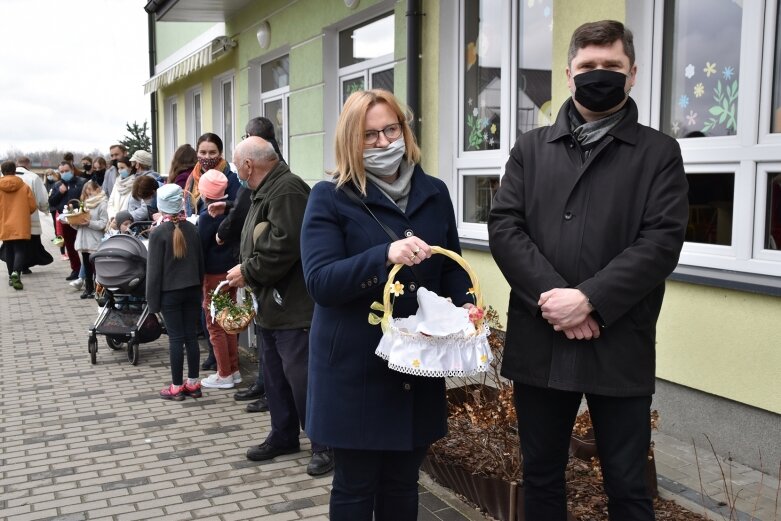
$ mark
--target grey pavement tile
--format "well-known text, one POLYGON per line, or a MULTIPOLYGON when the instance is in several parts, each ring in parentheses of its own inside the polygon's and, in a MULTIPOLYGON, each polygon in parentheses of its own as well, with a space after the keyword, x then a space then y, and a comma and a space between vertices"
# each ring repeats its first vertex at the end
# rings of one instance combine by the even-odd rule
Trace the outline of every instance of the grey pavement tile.
POLYGON ((194 492, 190 492, 181 495, 182 502, 187 503, 193 501, 197 501, 203 499, 208 499, 229 494, 228 489, 223 487, 201 490, 194 492))
POLYGON ((136 487, 142 485, 146 485, 150 483, 149 479, 145 477, 141 477, 137 478, 105 483, 101 485, 102 490, 106 491, 136 487))
POLYGON ((279 513, 292 511, 315 506, 314 502, 311 499, 306 498, 300 499, 267 505, 267 509, 272 513, 279 513))

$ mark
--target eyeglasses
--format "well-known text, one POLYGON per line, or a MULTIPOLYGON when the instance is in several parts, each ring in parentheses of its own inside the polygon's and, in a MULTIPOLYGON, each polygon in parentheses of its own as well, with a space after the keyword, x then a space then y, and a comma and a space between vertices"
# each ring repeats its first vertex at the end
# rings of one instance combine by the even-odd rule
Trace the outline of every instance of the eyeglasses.
POLYGON ((393 141, 397 139, 401 136, 402 130, 400 123, 394 123, 380 130, 368 130, 364 132, 364 144, 368 145, 376 143, 379 137, 381 131, 389 141, 393 141))

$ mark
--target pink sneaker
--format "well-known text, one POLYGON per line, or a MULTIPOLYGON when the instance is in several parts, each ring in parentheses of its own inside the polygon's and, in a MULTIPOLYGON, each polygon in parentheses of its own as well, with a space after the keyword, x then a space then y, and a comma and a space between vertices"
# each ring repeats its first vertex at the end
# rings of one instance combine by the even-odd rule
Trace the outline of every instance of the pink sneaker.
POLYGON ((166 400, 181 401, 185 400, 185 386, 176 386, 172 383, 170 386, 161 390, 159 394, 161 398, 166 400))
POLYGON ((199 381, 194 384, 190 384, 190 383, 186 381, 182 387, 182 391, 184 396, 189 396, 193 398, 198 398, 202 397, 201 383, 199 381))

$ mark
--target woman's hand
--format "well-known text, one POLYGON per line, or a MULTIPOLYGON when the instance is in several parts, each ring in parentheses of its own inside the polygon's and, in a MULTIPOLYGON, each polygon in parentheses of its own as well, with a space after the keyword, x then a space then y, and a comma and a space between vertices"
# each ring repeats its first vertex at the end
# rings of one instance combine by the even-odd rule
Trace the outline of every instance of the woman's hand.
POLYGON ((414 236, 393 242, 390 246, 387 259, 392 264, 403 264, 407 266, 412 266, 421 262, 432 255, 430 246, 424 241, 414 236))

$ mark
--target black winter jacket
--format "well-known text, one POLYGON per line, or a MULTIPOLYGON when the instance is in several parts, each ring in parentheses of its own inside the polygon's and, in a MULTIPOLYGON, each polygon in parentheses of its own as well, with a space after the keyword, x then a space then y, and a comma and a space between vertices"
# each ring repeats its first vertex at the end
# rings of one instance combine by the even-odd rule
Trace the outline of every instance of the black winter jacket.
POLYGON ((665 279, 677 265, 688 219, 687 185, 679 145, 674 139, 637 122, 637 107, 630 97, 625 108, 626 115, 591 152, 585 162, 571 133, 569 117, 571 99, 562 107, 554 125, 536 129, 520 136, 511 152, 500 187, 494 200, 488 223, 491 252, 511 287, 507 331, 502 373, 506 377, 529 385, 613 396, 640 396, 653 394, 655 379, 655 327, 662 303, 665 279), (543 319, 537 304, 540 294, 552 288, 578 287, 590 300, 603 327, 599 339, 587 341, 569 340, 543 319))

